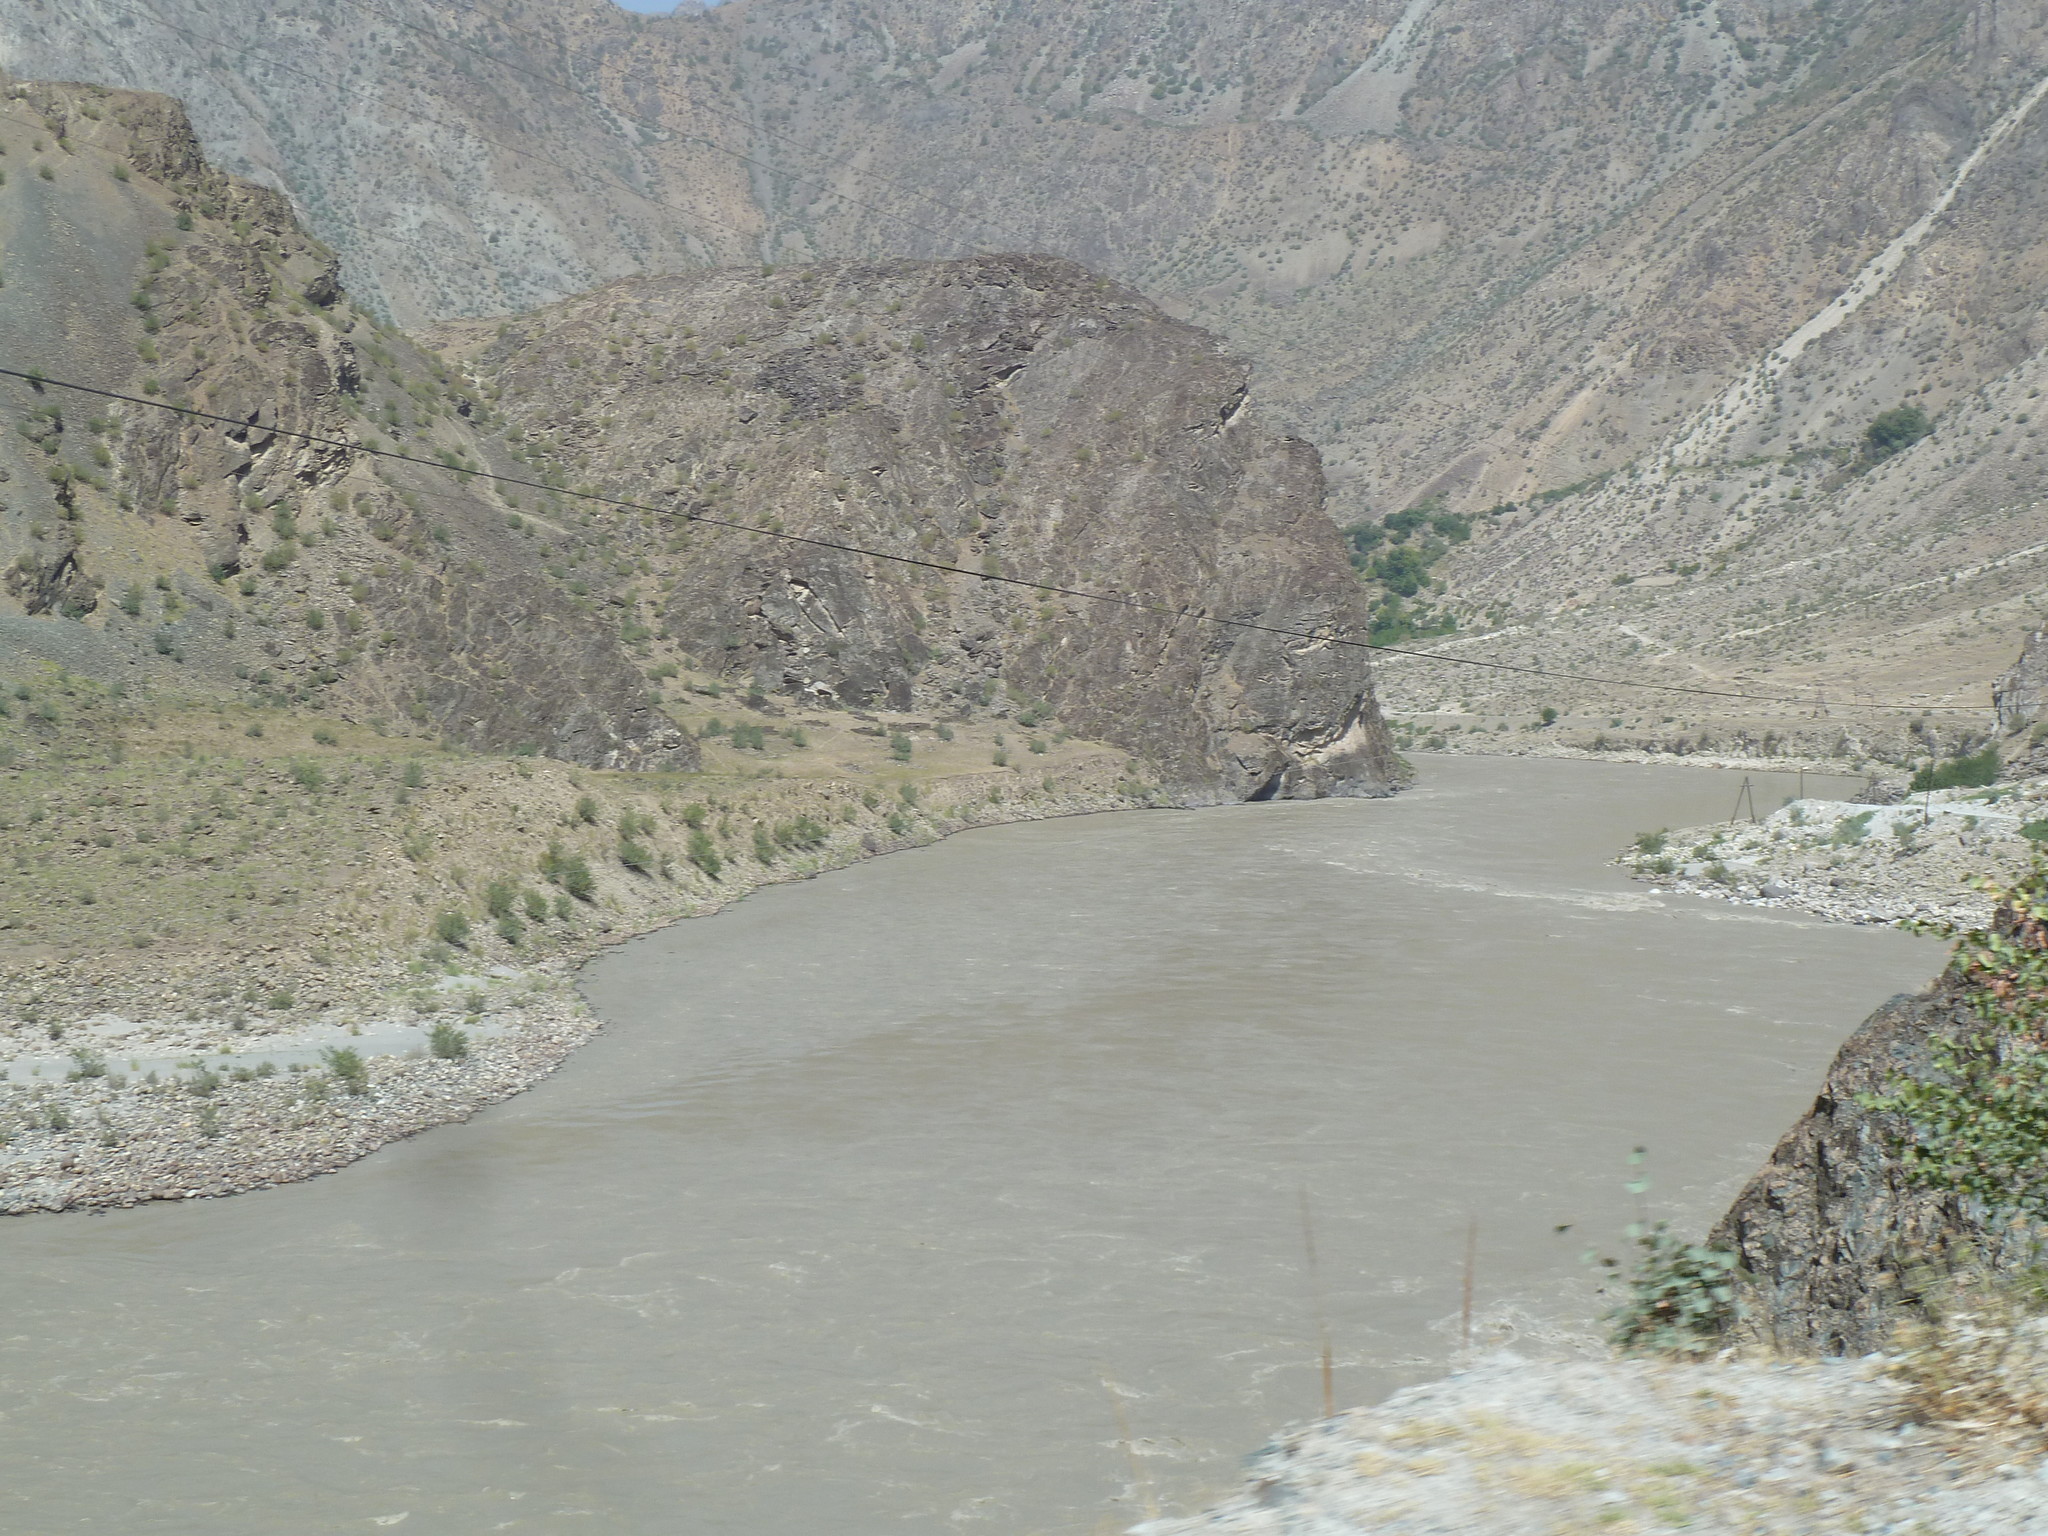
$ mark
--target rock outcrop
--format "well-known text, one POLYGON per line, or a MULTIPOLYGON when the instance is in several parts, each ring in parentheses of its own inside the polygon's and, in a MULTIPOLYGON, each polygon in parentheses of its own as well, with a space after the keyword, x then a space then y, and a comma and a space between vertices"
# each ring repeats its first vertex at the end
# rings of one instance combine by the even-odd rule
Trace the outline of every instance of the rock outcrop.
POLYGON ((2037 630, 2029 635, 2019 658, 1993 685, 1993 702, 1999 726, 2006 734, 2017 734, 2039 723, 2048 704, 2048 630, 2037 630))
POLYGON ((1794 1353, 1860 1354, 1889 1345, 1900 1305, 1956 1269, 1982 1266, 1997 1271, 2029 1261, 2032 1234, 1966 1197, 1914 1186, 1898 1153, 1906 1127, 1897 1115, 1866 1107, 1864 1099, 1892 1091, 1900 1079, 1926 1077, 1937 1036, 1969 1041, 1988 1027, 1964 1002, 1962 984, 1951 972, 1922 994, 1897 997, 1873 1014, 1841 1048, 1812 1107, 1787 1133, 1713 1230, 1709 1242, 1737 1253, 1747 1276, 1747 1334, 1794 1353))
POLYGON ((647 618, 695 665, 750 690, 839 706, 1015 717, 1028 732, 1039 720, 1143 754, 1184 801, 1381 793, 1402 776, 1372 698, 1364 648, 1370 617, 1328 514, 1315 449, 1264 425, 1243 362, 1134 294, 1058 258, 1003 256, 630 279, 506 323, 448 327, 446 345, 527 446, 532 473, 596 484, 660 509, 625 519, 631 557, 648 585, 647 618))

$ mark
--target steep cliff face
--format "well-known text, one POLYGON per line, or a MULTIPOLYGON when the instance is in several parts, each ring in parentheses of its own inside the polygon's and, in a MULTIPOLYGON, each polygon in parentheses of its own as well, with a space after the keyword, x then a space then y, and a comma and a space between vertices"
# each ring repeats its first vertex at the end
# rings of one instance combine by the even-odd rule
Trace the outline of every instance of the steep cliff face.
POLYGON ((1209 337, 1065 260, 991 256, 949 263, 831 264, 766 273, 726 271, 623 282, 504 324, 450 329, 449 348, 510 421, 539 472, 625 489, 668 510, 629 521, 646 617, 693 665, 771 695, 952 715, 1054 716, 1065 729, 1137 750, 1192 799, 1380 793, 1400 776, 1371 696, 1365 651, 1330 641, 1364 638, 1368 616, 1328 515, 1315 450, 1262 425, 1244 366, 1209 337), (1220 618, 1319 636, 1304 639, 1215 625, 1220 618), (1105 594, 1098 602, 1017 582, 1105 594), (743 531, 751 526, 818 542, 796 543, 743 531))
POLYGON ((1 83, 0 137, 10 174, 0 192, 6 283, 0 290, 0 336, 9 366, 208 413, 205 420, 9 379, 0 391, 17 429, 0 440, 0 546, 7 606, 32 623, 7 626, 7 655, 16 665, 40 657, 119 677, 305 705, 487 749, 534 748, 590 765, 690 767, 696 748, 656 711, 645 680, 612 629, 584 622, 490 498, 444 475, 351 451, 351 444, 381 444, 455 463, 481 464, 490 432, 442 365, 356 311, 336 282, 334 257, 297 230, 284 199, 207 167, 176 103, 96 87, 1 83))

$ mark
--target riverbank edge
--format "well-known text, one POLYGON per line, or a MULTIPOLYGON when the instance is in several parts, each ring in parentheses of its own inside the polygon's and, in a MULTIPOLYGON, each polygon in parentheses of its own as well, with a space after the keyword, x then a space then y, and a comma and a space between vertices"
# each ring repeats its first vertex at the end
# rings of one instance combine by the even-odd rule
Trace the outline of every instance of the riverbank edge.
MULTIPOLYGON (((460 1059, 381 1055, 364 1059, 363 1091, 306 1098, 304 1078, 290 1074, 229 1079, 196 1098, 187 1082, 129 1083, 115 1072, 49 1083, 44 1092, 66 1124, 44 1146, 21 1153, 0 1192, 0 1216, 123 1208, 155 1201, 224 1197, 294 1183, 336 1171, 385 1146, 441 1125, 461 1122, 539 1084, 606 1026, 575 988, 574 975, 602 952, 679 922, 717 914, 766 886, 791 883, 984 828, 1128 810, 1193 809, 1199 805, 1110 789, 1071 791, 1052 801, 983 803, 958 824, 885 839, 848 839, 798 866, 735 870, 717 900, 688 910, 644 913, 590 934, 520 972, 476 978, 494 991, 493 1006, 473 1019, 492 1035, 472 1040, 460 1059), (108 1132, 116 1106, 123 1112, 120 1131, 108 1132)), ((337 990, 386 993, 403 973, 403 960, 391 954, 337 979, 337 990)), ((290 1037, 268 1041, 252 1054, 277 1053, 299 1043, 290 1037)))

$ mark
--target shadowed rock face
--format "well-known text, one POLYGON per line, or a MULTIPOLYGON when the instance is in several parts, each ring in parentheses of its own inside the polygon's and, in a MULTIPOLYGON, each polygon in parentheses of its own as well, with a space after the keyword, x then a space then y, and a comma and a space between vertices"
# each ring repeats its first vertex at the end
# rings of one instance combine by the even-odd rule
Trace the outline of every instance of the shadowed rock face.
POLYGON ((498 326, 453 325, 443 339, 518 426, 538 465, 656 504, 663 544, 646 569, 661 589, 660 621, 698 665, 766 693, 898 710, 1014 714, 1028 733, 1039 717, 1144 754, 1188 800, 1382 793, 1401 776, 1372 698, 1365 650, 1330 641, 1365 638, 1367 610, 1327 512, 1319 458, 1307 443, 1269 431, 1248 402, 1248 370, 1207 335, 1068 261, 1043 257, 989 257, 939 263, 832 264, 767 273, 726 271, 624 281, 498 326), (1207 621, 1221 618, 1325 637, 1301 640, 1207 621), (818 543, 791 543, 720 524, 774 529, 818 543), (1105 603, 1021 583, 1110 595, 1105 603))
POLYGON ((2038 723, 2048 702, 2048 630, 2036 630, 2028 638, 2020 656, 2009 670, 1998 679, 1993 688, 1994 706, 2000 727, 2008 733, 2016 733, 2038 723))

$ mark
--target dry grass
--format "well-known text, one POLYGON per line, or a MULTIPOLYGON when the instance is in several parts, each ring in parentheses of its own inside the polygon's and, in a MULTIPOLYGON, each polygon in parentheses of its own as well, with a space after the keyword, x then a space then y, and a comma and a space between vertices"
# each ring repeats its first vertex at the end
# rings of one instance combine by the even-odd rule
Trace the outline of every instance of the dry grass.
POLYGON ((1987 1438, 2012 1451, 2048 1449, 2048 1315, 2043 1315, 2040 1277, 2031 1275, 2016 1280, 1959 1279, 1943 1285, 1921 1316, 1901 1325, 1892 1373, 1902 1386, 1901 1419, 1981 1441, 1987 1438))

